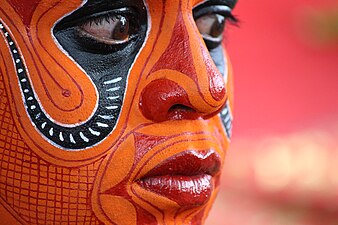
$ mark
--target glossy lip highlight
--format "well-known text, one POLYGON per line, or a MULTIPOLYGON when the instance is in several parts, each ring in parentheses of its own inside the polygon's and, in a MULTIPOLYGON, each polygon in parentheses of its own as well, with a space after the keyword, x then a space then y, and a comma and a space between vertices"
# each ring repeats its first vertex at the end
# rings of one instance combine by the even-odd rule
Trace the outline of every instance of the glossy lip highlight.
POLYGON ((201 151, 195 151, 191 150, 173 156, 160 164, 150 171, 143 177, 136 181, 142 188, 166 197, 174 201, 181 206, 189 208, 192 207, 200 206, 206 203, 210 198, 215 186, 213 179, 218 173, 220 171, 221 163, 221 159, 218 153, 213 150, 201 151))

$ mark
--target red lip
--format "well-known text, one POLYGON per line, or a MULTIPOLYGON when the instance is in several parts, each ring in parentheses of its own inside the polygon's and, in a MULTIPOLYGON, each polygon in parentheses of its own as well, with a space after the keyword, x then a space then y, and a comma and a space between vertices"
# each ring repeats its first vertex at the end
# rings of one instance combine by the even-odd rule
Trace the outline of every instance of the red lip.
POLYGON ((219 172, 221 164, 221 159, 218 153, 213 150, 206 151, 200 152, 194 151, 187 151, 173 156, 150 171, 137 182, 141 187, 166 197, 174 201, 183 207, 193 207, 205 204, 210 198, 215 186, 212 177, 216 175, 219 172))

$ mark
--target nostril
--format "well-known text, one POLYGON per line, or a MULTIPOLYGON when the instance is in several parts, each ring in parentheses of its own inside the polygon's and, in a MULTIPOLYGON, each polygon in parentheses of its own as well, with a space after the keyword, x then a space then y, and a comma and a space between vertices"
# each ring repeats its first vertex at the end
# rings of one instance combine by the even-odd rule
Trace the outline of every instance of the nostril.
POLYGON ((192 112, 196 112, 195 110, 190 107, 180 104, 176 104, 171 107, 170 108, 168 111, 170 113, 177 111, 181 111, 192 112))
POLYGON ((185 105, 180 104, 176 104, 172 106, 171 106, 168 111, 168 119, 171 120, 180 120, 184 119, 193 120, 197 119, 200 117, 201 117, 199 113, 197 113, 197 111, 190 107, 185 105))
POLYGON ((160 79, 151 82, 144 88, 141 94, 139 105, 142 112, 145 117, 156 122, 160 122, 168 120, 197 119, 202 116, 191 106, 188 96, 185 90, 175 82, 165 79, 160 79))

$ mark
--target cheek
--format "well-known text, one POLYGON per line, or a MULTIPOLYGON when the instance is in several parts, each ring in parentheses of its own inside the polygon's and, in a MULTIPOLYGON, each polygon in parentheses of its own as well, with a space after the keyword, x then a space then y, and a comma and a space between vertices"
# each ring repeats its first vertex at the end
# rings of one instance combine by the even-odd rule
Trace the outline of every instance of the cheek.
MULTIPOLYGON (((175 220, 199 224, 209 209, 216 195, 219 184, 219 172, 212 179, 210 187, 203 189, 204 196, 195 197, 188 191, 178 190, 183 181, 173 179, 177 185, 163 187, 157 191, 141 187, 138 182, 164 162, 176 158, 179 165, 189 164, 207 170, 201 161, 209 152, 216 163, 223 164, 231 133, 232 111, 232 93, 227 104, 223 78, 229 74, 222 49, 208 53, 200 38, 188 38, 197 36, 194 28, 182 14, 176 15, 175 10, 170 10, 171 4, 161 7, 157 0, 152 3, 154 9, 169 11, 158 17, 152 17, 152 32, 147 36, 148 27, 143 27, 139 38, 115 54, 95 54, 85 49, 76 38, 75 29, 62 29, 62 24, 67 17, 58 15, 73 12, 83 2, 71 1, 56 4, 53 10, 48 4, 39 5, 37 1, 32 1, 30 9, 25 12, 26 2, 11 0, 10 4, 15 5, 13 13, 18 21, 23 16, 22 33, 14 26, 5 26, 12 41, 5 37, 0 40, 0 63, 1 67, 0 94, 1 99, 0 110, 1 131, 0 140, 2 158, 1 165, 1 176, 5 181, 6 193, 0 191, 1 196, 9 196, 7 200, 15 202, 8 208, 13 208, 28 221, 37 221, 41 218, 53 217, 56 221, 98 224, 102 222, 109 224, 134 224, 139 220, 145 224, 157 221, 171 223, 175 220), (143 109, 141 98, 149 98, 153 110, 143 109), (179 47, 183 40, 185 49, 191 56, 187 62, 179 47), (198 153, 199 157, 191 156, 191 152, 198 153), (18 195, 13 189, 23 190, 18 195), (182 91, 173 92, 173 86, 182 91), (183 200, 176 197, 180 195, 186 196, 183 200), (164 99, 160 91, 169 97, 164 99), (163 26, 164 21, 172 26, 163 26), (23 199, 23 204, 14 199, 23 199), (177 192, 168 193, 175 188, 177 192), (42 207, 35 208, 41 202, 42 207), (193 158, 190 162, 183 161, 193 158)), ((187 172, 177 166, 174 170, 187 172)), ((7 24, 12 24, 7 14, 7 24)), ((155 15, 154 10, 148 10, 155 15)))
MULTIPOLYGON (((73 1, 68 3, 62 2, 56 2, 53 6, 46 4, 38 4, 35 8, 34 15, 31 19, 29 27, 23 30, 24 25, 20 24, 19 15, 13 13, 13 18, 17 20, 17 24, 13 25, 7 14, 4 15, 5 22, 2 31, 5 35, 3 46, 6 62, 5 78, 13 91, 8 94, 21 93, 21 95, 13 95, 13 105, 18 114, 23 115, 19 119, 19 129, 23 132, 23 136, 34 151, 47 157, 62 159, 71 161, 75 158, 83 159, 90 157, 90 153, 76 153, 84 149, 95 148, 94 152, 98 155, 110 148, 121 132, 123 122, 118 124, 121 114, 129 73, 145 39, 147 27, 147 19, 144 11, 141 19, 143 26, 137 39, 131 41, 118 52, 114 51, 108 54, 95 54, 85 49, 88 44, 82 45, 76 37, 75 29, 61 29, 64 20, 76 13, 80 3, 73 1), (8 81, 13 79, 17 80, 19 84, 8 81), (22 32, 17 31, 22 28, 22 32)), ((21 6, 16 6, 12 11, 18 10, 21 6)))
POLYGON ((5 93, 3 80, 0 78, 0 120, 1 124, 0 141, 0 216, 1 220, 0 224, 16 224, 20 221, 29 224, 46 224, 50 223, 50 218, 57 222, 70 223, 70 221, 77 221, 77 224, 86 224, 89 220, 91 224, 98 224, 100 223, 93 214, 90 204, 91 191, 102 159, 97 159, 93 162, 83 166, 68 167, 64 165, 58 166, 42 159, 39 154, 35 154, 23 140, 15 125, 14 117, 17 115, 12 112, 9 106, 8 97, 5 93), (11 222, 8 222, 14 215, 15 219, 11 222), (11 214, 7 213, 9 210, 11 214))

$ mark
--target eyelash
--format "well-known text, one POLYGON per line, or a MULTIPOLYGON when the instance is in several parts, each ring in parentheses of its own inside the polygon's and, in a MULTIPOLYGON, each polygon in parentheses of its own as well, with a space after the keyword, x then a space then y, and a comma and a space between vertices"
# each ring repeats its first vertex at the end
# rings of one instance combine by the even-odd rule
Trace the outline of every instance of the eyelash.
POLYGON ((130 36, 129 40, 123 43, 108 44, 94 38, 84 32, 81 27, 87 25, 92 26, 93 24, 100 25, 101 23, 108 22, 111 20, 115 21, 116 18, 120 17, 128 17, 131 25, 132 29, 139 30, 140 26, 137 21, 137 13, 132 9, 126 8, 116 10, 98 13, 84 18, 79 21, 73 26, 75 29, 75 36, 77 40, 83 48, 90 52, 103 54, 107 54, 119 51, 126 47, 131 40, 135 40, 138 36, 136 32, 130 36))
MULTIPOLYGON (((136 38, 137 33, 131 35, 129 40, 125 43, 112 44, 108 44, 95 39, 84 34, 81 30, 81 26, 94 24, 98 25, 104 22, 108 22, 115 19, 119 16, 128 16, 133 26, 139 26, 134 30, 139 29, 140 24, 136 24, 137 20, 134 14, 136 12, 127 8, 116 10, 98 13, 82 19, 78 21, 75 27, 77 39, 82 46, 86 46, 84 48, 91 52, 104 54, 118 51, 123 49, 131 40, 136 38)), ((238 26, 239 22, 238 18, 231 13, 231 10, 219 10, 218 6, 211 6, 207 7, 200 8, 197 12, 198 17, 196 19, 195 8, 193 12, 195 20, 196 20, 200 17, 210 14, 218 14, 223 16, 225 25, 228 24, 238 26), (198 11, 206 12, 208 13, 200 14, 198 15, 198 11), (216 10, 212 11, 214 7, 216 10)), ((216 46, 221 43, 209 40, 205 42, 211 42, 210 46, 216 46)), ((211 49, 215 47, 210 47, 211 49)))
POLYGON ((234 15, 230 12, 228 15, 228 17, 225 17, 226 21, 230 23, 231 25, 238 26, 240 25, 240 21, 238 17, 235 15, 234 15))
MULTIPOLYGON (((202 5, 196 7, 193 11, 193 13, 195 21, 196 21, 200 18, 210 15, 220 15, 224 17, 224 28, 226 28, 228 24, 239 27, 239 20, 237 17, 232 14, 231 10, 228 6, 224 5, 210 5, 206 6, 202 5)), ((209 50, 213 49, 217 47, 222 43, 223 37, 221 36, 218 38, 212 38, 204 36, 203 38, 209 50)))
POLYGON ((114 19, 114 18, 110 13, 106 13, 108 14, 98 16, 96 17, 88 18, 90 19, 86 20, 79 24, 79 26, 82 26, 88 24, 92 25, 94 22, 97 26, 98 25, 104 21, 109 22, 109 19, 114 19))
POLYGON ((125 16, 129 15, 132 20, 135 20, 131 13, 122 12, 104 12, 106 13, 101 13, 97 15, 94 15, 90 17, 86 18, 81 22, 79 22, 78 26, 82 26, 86 24, 90 23, 91 26, 94 22, 97 26, 98 25, 104 21, 109 22, 110 19, 114 19, 117 17, 121 16, 125 16))

